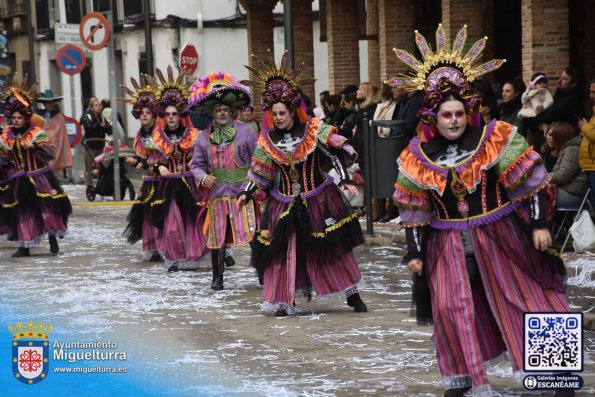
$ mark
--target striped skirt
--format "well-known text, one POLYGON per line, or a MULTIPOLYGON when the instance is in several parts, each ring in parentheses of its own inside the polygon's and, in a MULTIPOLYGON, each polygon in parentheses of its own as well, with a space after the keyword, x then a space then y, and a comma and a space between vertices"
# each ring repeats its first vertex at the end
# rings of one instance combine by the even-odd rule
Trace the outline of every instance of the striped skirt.
POLYGON ((470 281, 460 231, 432 229, 428 242, 427 271, 431 297, 437 358, 444 385, 447 389, 474 386, 476 395, 491 395, 484 363, 497 358, 507 350, 515 373, 523 370, 523 312, 569 312, 569 305, 564 292, 563 281, 554 268, 544 263, 543 254, 534 248, 530 235, 520 227, 519 219, 513 214, 490 224, 469 230, 477 264, 477 273, 470 281))
POLYGON ((357 219, 346 204, 342 195, 337 187, 331 184, 310 197, 281 201, 274 194, 268 203, 262 223, 261 228, 270 232, 268 242, 260 231, 253 245, 253 260, 257 261, 264 274, 263 294, 265 303, 264 307, 273 309, 280 305, 293 307, 297 291, 302 291, 308 295, 313 291, 319 296, 341 293, 361 282, 361 272, 351 249, 363 242, 363 235, 357 219))

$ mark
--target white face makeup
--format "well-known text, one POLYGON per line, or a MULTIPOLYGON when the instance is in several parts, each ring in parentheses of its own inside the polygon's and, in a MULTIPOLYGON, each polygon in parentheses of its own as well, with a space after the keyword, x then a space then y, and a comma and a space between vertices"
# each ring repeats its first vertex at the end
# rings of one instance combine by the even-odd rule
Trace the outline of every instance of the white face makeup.
POLYGON ((276 127, 281 130, 286 130, 290 129, 293 125, 293 118, 295 114, 295 110, 289 110, 285 104, 281 103, 275 103, 271 109, 271 112, 273 117, 273 121, 276 127))
POLYGON ((168 106, 165 110, 165 117, 167 125, 170 130, 175 130, 179 127, 180 121, 179 113, 178 112, 176 107, 174 106, 168 106))
POLYGON ((436 126, 439 134, 449 140, 457 140, 463 133, 467 125, 466 113, 463 103, 457 100, 451 100, 445 102, 440 105, 437 115, 437 119, 436 126))

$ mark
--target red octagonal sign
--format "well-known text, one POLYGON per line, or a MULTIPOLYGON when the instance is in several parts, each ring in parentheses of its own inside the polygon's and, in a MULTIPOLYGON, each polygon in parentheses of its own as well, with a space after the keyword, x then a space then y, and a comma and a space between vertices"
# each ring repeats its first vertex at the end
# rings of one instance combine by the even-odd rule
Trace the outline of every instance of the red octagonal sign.
POLYGON ((190 44, 185 45, 180 53, 180 63, 179 61, 180 68, 190 75, 193 75, 196 71, 198 64, 198 53, 194 45, 190 44))

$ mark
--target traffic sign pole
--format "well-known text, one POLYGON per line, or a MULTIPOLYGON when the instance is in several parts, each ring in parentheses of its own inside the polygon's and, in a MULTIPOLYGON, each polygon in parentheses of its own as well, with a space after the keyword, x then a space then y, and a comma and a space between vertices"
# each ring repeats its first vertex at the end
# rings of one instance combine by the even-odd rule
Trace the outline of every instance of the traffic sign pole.
MULTIPOLYGON (((79 167, 80 149, 77 144, 74 148, 74 159, 73 163, 71 180, 77 185, 80 181, 80 174, 79 167)), ((69 79, 72 115, 74 118, 74 113, 76 108, 75 99, 75 85, 74 76, 75 75, 71 74, 69 79)))
POLYGON ((108 22, 109 34, 108 55, 108 59, 110 79, 110 100, 112 111, 112 131, 113 143, 114 165, 115 200, 121 200, 120 166, 119 155, 119 143, 118 114, 116 105, 117 91, 117 85, 115 57, 115 51, 112 14, 111 10, 106 13, 108 22))

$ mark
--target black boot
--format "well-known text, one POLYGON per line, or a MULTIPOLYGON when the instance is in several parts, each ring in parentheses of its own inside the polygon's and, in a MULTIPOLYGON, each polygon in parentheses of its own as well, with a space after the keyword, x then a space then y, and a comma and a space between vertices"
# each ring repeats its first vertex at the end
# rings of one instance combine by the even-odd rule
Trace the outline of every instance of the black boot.
POLYGON ((465 393, 471 389, 471 387, 468 387, 464 388, 459 388, 449 389, 445 391, 444 396, 445 397, 463 397, 465 393))
POLYGON ((234 266, 236 262, 235 262, 234 258, 230 255, 226 256, 225 257, 224 262, 227 267, 231 267, 234 266))
POLYGON ((57 241, 57 239, 55 235, 50 235, 49 238, 50 249, 50 253, 54 255, 57 255, 59 251, 59 247, 57 241))
POLYGON ((158 262, 162 260, 162 258, 159 252, 155 251, 151 256, 149 259, 150 262, 158 262))
POLYGON ((224 261, 225 249, 214 249, 211 253, 212 265, 213 279, 212 277, 211 289, 218 291, 223 290, 223 276, 225 264, 224 261))
POLYGON ((355 293, 347 297, 347 304, 351 307, 353 307, 355 312, 368 312, 367 307, 360 297, 359 293, 355 293))
POLYGON ((283 317, 288 316, 287 310, 282 308, 276 309, 275 316, 279 317, 283 317))
POLYGON ((29 248, 21 247, 19 247, 16 252, 12 254, 12 258, 26 257, 30 256, 30 253, 29 248))

